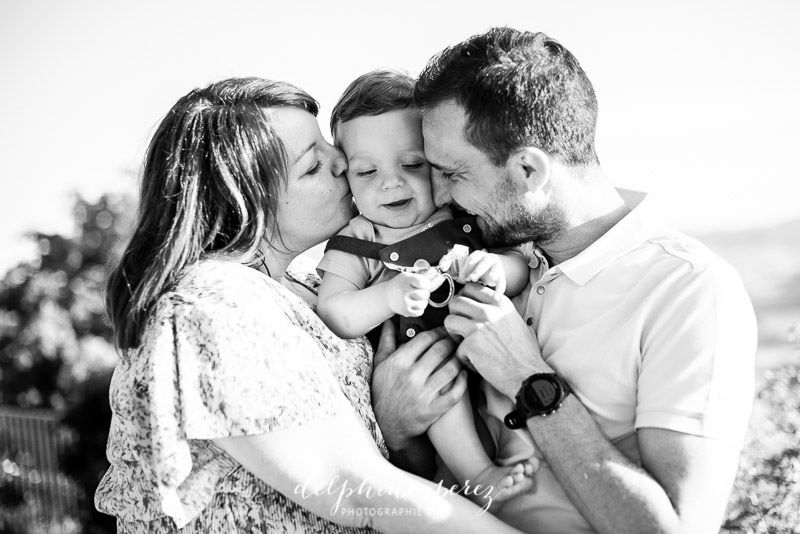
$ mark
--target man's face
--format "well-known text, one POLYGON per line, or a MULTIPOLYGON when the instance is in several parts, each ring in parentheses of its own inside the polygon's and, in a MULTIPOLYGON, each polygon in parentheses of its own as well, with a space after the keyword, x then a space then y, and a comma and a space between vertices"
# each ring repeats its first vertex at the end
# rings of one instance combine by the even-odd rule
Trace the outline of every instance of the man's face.
POLYGON ((486 244, 490 246, 509 246, 531 241, 545 243, 556 237, 563 227, 563 213, 550 201, 541 202, 541 195, 532 195, 525 180, 510 171, 509 165, 497 166, 492 163, 486 154, 466 140, 464 134, 467 118, 463 108, 453 101, 447 101, 425 111, 423 118, 423 133, 425 154, 432 167, 432 185, 436 206, 454 204, 477 216, 486 244))

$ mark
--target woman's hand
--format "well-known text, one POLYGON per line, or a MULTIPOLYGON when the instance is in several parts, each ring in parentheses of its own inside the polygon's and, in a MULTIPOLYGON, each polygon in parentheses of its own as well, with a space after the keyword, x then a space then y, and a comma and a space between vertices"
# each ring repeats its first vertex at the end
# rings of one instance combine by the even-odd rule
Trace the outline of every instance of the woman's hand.
POLYGON ((425 433, 432 423, 453 406, 460 399, 466 388, 466 373, 453 355, 456 343, 447 336, 443 327, 423 332, 397 349, 395 339, 395 329, 389 320, 383 326, 378 349, 375 355, 372 382, 372 401, 375 415, 390 450, 401 450, 415 437, 425 433))

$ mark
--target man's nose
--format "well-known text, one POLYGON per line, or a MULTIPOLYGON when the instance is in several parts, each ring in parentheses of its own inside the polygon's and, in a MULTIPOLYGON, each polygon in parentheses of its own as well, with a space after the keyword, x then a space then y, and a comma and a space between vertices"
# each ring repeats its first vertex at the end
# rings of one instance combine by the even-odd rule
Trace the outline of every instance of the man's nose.
POLYGON ((449 186, 449 182, 441 176, 441 172, 434 171, 431 176, 432 186, 432 190, 434 202, 437 207, 442 207, 452 203, 452 198, 450 195, 449 186))

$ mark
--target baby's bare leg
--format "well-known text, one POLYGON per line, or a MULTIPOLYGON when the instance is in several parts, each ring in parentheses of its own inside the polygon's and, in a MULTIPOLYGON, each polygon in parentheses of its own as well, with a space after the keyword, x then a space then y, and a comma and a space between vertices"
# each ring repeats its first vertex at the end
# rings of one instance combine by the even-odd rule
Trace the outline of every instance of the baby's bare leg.
POLYGON ((469 396, 466 392, 457 404, 437 420, 428 431, 428 435, 440 456, 462 487, 463 494, 477 504, 488 508, 494 502, 501 502, 530 489, 533 485, 534 466, 527 462, 523 462, 506 466, 495 465, 486 453, 475 429, 473 414, 469 396))

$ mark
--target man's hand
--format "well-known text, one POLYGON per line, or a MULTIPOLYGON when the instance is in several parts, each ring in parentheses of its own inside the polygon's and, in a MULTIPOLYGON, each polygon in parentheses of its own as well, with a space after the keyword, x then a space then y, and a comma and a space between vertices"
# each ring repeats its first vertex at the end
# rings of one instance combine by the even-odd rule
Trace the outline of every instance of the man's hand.
POLYGON ((468 283, 450 303, 450 314, 445 320, 445 326, 450 336, 464 338, 456 353, 459 359, 475 368, 478 373, 498 390, 511 398, 515 396, 525 378, 536 372, 553 372, 543 360, 534 334, 529 330, 509 299, 503 295, 497 296, 494 290, 475 283, 468 283))
POLYGON ((399 348, 395 347, 395 327, 388 320, 383 326, 378 349, 375 355, 372 382, 372 402, 375 415, 390 450, 401 450, 415 437, 425 433, 432 423, 453 406, 460 399, 466 388, 466 371, 462 370, 459 362, 453 355, 455 344, 442 328, 422 332, 399 348))

